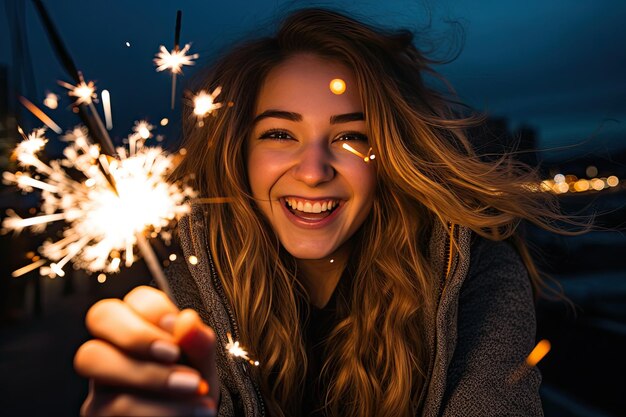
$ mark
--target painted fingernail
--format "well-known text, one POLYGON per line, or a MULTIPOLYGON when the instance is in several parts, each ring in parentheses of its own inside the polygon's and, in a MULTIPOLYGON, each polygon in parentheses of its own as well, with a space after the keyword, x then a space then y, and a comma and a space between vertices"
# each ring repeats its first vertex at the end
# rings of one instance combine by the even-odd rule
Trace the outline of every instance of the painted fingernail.
POLYGON ((203 396, 207 395, 209 392, 209 386, 207 381, 203 379, 201 379, 198 385, 198 387, 196 391, 196 394, 203 396))
POLYGON ((172 390, 181 393, 197 393, 199 389, 200 385, 202 381, 201 377, 197 374, 188 372, 173 371, 169 376, 167 380, 167 387, 172 390))
POLYGON ((171 333, 174 329, 176 320, 176 316, 170 313, 165 315, 160 319, 159 323, 159 327, 171 333))
POLYGON ((174 362, 179 359, 180 353, 180 348, 176 345, 170 342, 165 341, 161 340, 157 340, 152 343, 150 347, 150 351, 154 358, 164 362, 174 362))
POLYGON ((213 408, 204 407, 194 408, 194 412, 193 416, 196 417, 215 417, 217 414, 215 409, 213 408))

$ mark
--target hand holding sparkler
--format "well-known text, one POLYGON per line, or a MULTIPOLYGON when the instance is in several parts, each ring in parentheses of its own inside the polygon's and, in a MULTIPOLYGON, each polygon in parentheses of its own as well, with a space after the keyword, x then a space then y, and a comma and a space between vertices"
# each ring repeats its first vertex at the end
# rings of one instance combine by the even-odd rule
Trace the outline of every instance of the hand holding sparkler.
POLYGON ((79 374, 92 380, 90 394, 81 411, 81 415, 89 416, 110 415, 165 415, 180 416, 195 415, 204 416, 215 415, 215 408, 219 401, 219 380, 216 373, 215 354, 215 336, 211 328, 205 325, 193 310, 178 310, 164 293, 150 287, 138 287, 125 296, 123 301, 110 299, 101 301, 93 306, 88 312, 86 322, 88 329, 97 339, 91 340, 82 345, 75 356, 74 365, 79 374), (183 353, 191 366, 176 364, 183 353))

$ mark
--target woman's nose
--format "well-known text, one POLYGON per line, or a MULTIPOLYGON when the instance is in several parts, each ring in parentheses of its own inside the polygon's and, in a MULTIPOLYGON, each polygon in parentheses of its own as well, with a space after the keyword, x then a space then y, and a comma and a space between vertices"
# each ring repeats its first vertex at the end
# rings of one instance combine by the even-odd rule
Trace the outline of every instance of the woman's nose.
POLYGON ((298 160, 292 171, 295 178, 311 187, 317 186, 334 178, 335 171, 331 163, 331 154, 329 149, 321 144, 316 143, 306 145, 301 151, 298 156, 298 160))

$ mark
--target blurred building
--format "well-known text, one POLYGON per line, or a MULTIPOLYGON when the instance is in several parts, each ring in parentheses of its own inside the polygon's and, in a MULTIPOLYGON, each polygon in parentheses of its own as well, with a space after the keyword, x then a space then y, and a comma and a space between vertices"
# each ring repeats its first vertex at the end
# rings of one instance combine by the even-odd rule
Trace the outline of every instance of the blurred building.
POLYGON ((0 65, 0 170, 4 170, 8 168, 10 151, 14 146, 16 142, 16 132, 15 128, 16 122, 15 117, 10 110, 9 105, 9 76, 8 67, 4 65, 0 65))

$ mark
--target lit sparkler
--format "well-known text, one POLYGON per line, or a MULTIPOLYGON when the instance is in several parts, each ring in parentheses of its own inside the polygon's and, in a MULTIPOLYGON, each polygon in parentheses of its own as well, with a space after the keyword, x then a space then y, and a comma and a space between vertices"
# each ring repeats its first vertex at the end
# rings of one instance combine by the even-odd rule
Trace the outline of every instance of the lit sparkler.
POLYGON ((176 86, 176 80, 177 74, 182 74, 182 65, 195 65, 193 61, 199 57, 198 53, 186 55, 190 48, 190 44, 187 44, 180 50, 180 36, 181 28, 182 12, 178 9, 176 19, 175 33, 174 48, 170 52, 162 45, 160 46, 159 51, 156 55, 154 62, 157 67, 157 72, 169 69, 172 74, 172 87, 171 108, 174 110, 176 86))
POLYGON ((182 73, 182 65, 194 65, 193 60, 197 59, 200 55, 194 54, 186 55, 192 45, 187 44, 181 49, 177 47, 169 51, 162 45, 160 45, 159 51, 156 55, 154 62, 157 67, 157 73, 168 69, 174 75, 182 73))
POLYGON ((197 94, 192 97, 194 108, 193 113, 198 117, 199 125, 202 125, 202 119, 206 116, 210 114, 215 110, 221 108, 223 104, 214 102, 216 98, 221 92, 221 87, 218 86, 210 95, 206 91, 202 90, 197 94))
POLYGON ((127 266, 131 266, 135 259, 133 248, 136 244, 148 262, 153 251, 143 247, 148 244, 143 232, 152 231, 164 238, 171 236, 165 229, 176 219, 189 211, 189 206, 184 203, 196 193, 189 187, 176 183, 170 183, 165 180, 174 167, 174 156, 165 154, 160 147, 143 147, 140 140, 133 149, 117 148, 117 158, 107 157, 100 153, 99 145, 92 144, 84 129, 77 128, 63 137, 69 144, 64 151, 64 159, 45 164, 37 156, 46 143, 43 129, 34 130, 14 151, 19 164, 35 172, 11 173, 5 171, 3 178, 6 183, 15 184, 26 192, 41 190, 42 202, 38 215, 24 219, 10 209, 2 225, 2 232, 18 231, 28 227, 37 232, 42 232, 50 223, 62 220, 68 223, 60 240, 44 242, 39 251, 51 264, 47 265, 39 260, 14 272, 14 277, 39 267, 41 275, 64 276, 64 267, 70 261, 77 267, 89 271, 111 273, 119 271, 122 256, 127 266), (76 179, 68 174, 64 168, 74 168, 82 174, 83 179, 76 179))
POLYGON ((375 160, 375 155, 371 153, 372 151, 372 147, 369 148, 366 155, 363 154, 345 142, 342 146, 342 148, 352 153, 362 159, 366 163, 367 163, 371 160, 375 160))
POLYGON ((93 81, 85 82, 81 77, 81 81, 77 85, 73 85, 62 81, 59 81, 58 83, 69 90, 68 95, 76 98, 75 104, 78 105, 85 104, 90 105, 97 96, 95 93, 96 88, 93 81))
POLYGON ((236 357, 242 358, 249 362, 251 365, 258 366, 260 362, 249 359, 248 352, 241 347, 238 341, 234 341, 231 334, 227 333, 228 342, 225 347, 228 352, 231 356, 236 357))

